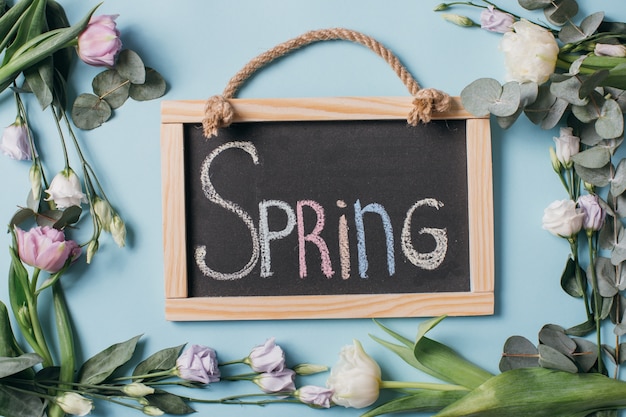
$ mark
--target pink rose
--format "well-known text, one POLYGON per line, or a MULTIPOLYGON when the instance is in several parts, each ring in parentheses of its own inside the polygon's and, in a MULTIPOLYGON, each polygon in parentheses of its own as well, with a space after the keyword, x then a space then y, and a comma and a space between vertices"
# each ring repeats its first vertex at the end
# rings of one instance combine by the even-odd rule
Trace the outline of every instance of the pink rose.
POLYGON ((122 43, 119 37, 121 33, 117 30, 115 20, 119 15, 102 15, 92 17, 86 29, 78 36, 78 55, 85 63, 95 66, 105 66, 110 67, 114 66, 116 57, 122 46, 122 43))
POLYGON ((29 265, 51 273, 57 272, 64 266, 68 259, 74 260, 77 259, 81 252, 80 246, 72 240, 65 240, 64 232, 47 226, 38 226, 25 231, 16 226, 15 228, 17 237, 18 251, 19 256, 22 261, 29 265))
POLYGON ((506 13, 494 8, 494 6, 490 5, 480 14, 481 28, 494 32, 503 33, 512 31, 512 26, 515 21, 514 17, 508 13, 506 13))
POLYGON ((205 384, 219 381, 221 375, 218 365, 217 356, 215 350, 205 346, 197 345, 192 345, 176 360, 178 375, 184 380, 199 382, 205 384))

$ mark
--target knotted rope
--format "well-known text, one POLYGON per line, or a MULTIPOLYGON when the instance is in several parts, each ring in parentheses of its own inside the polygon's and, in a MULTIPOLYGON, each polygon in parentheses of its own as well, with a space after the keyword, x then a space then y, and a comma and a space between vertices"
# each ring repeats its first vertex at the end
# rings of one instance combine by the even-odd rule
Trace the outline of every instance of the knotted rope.
POLYGON ((355 42, 367 47, 385 60, 392 68, 414 98, 413 107, 406 120, 410 125, 415 126, 420 122, 426 123, 430 122, 433 111, 442 112, 449 108, 451 100, 447 93, 434 89, 422 89, 412 76, 393 53, 373 38, 355 31, 341 28, 333 28, 307 32, 300 36, 278 45, 254 58, 232 77, 221 95, 216 95, 208 99, 205 105, 205 116, 203 120, 204 135, 208 138, 217 134, 218 129, 229 126, 232 122, 235 113, 229 99, 233 98, 241 86, 258 70, 274 60, 315 42, 333 40, 345 40, 355 42))

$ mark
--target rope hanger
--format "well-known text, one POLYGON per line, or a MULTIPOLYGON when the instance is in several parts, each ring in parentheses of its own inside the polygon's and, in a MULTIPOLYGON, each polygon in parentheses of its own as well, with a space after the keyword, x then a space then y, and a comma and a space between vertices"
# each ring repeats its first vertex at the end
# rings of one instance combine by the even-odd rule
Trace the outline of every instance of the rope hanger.
POLYGON ((342 40, 354 42, 365 46, 384 59, 392 68, 414 98, 413 107, 407 117, 407 122, 414 127, 420 122, 425 123, 430 122, 433 111, 442 112, 449 109, 451 101, 450 96, 442 91, 430 88, 422 89, 413 77, 392 52, 373 38, 356 31, 340 28, 318 30, 310 31, 278 45, 254 58, 230 79, 222 94, 210 97, 205 104, 205 116, 203 120, 203 127, 204 135, 208 138, 217 135, 218 129, 227 127, 232 123, 235 113, 229 99, 233 99, 240 88, 255 72, 275 60, 303 47, 319 41, 342 40))

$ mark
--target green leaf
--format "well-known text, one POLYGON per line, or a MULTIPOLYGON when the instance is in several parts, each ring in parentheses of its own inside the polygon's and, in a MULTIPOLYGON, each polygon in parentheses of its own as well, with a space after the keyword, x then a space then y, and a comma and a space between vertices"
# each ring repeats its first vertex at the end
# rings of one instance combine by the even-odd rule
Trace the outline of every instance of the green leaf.
POLYGON ((45 415, 46 404, 36 396, 27 394, 13 390, 6 386, 0 385, 0 415, 12 417, 39 417, 45 415))
POLYGON ((582 323, 572 327, 566 330, 566 334, 574 336, 584 336, 595 330, 595 324, 594 320, 590 319, 582 323))
POLYGON ((519 2, 520 6, 528 10, 544 9, 545 8, 551 5, 552 1, 553 0, 519 0, 519 2))
MULTIPOLYGON (((576 276, 576 272, 577 266, 573 259, 568 255, 568 260, 561 276, 561 286, 564 291, 571 296, 577 298, 582 298, 584 289, 582 288, 580 283, 576 276)), ((579 270, 579 273, 584 274, 583 270, 579 270)))
POLYGON ((613 196, 618 196, 622 194, 626 189, 626 159, 622 159, 618 164, 613 179, 611 180, 611 184, 610 191, 613 196))
POLYGON ((524 109, 525 114, 530 121, 535 124, 540 124, 548 113, 550 108, 554 105, 556 98, 550 91, 550 87, 545 84, 538 87, 538 93, 535 101, 531 104, 527 105, 524 109))
POLYGON ((138 364, 133 371, 133 376, 147 375, 152 372, 171 369, 176 366, 176 361, 184 345, 168 348, 158 351, 138 364))
POLYGON ((617 242, 615 243, 611 252, 611 262, 613 265, 617 265, 626 260, 626 232, 622 227, 619 232, 617 242))
POLYGON ((126 49, 120 52, 116 61, 115 69, 123 78, 128 80, 133 84, 143 84, 146 79, 146 69, 143 62, 138 54, 131 50, 126 49))
POLYGON ((600 146, 596 146, 587 149, 584 151, 579 153, 572 156, 572 160, 577 164, 586 168, 601 168, 605 166, 610 162, 611 158, 611 154, 609 150, 605 147, 600 146))
POLYGON ((580 338, 573 338, 577 346, 576 353, 574 357, 575 361, 582 372, 589 372, 596 363, 597 361, 597 346, 593 343, 588 340, 580 338))
POLYGON ((562 26, 572 19, 578 12, 578 3, 574 0, 553 0, 550 6, 544 9, 544 14, 549 22, 557 26, 562 26))
POLYGON ((590 75, 584 78, 579 92, 579 96, 582 100, 587 97, 607 79, 609 75, 609 71, 605 69, 597 71, 590 75))
POLYGON ((573 105, 579 106, 583 106, 587 104, 587 98, 581 98, 580 90, 581 91, 582 82, 579 76, 569 76, 559 81, 553 81, 550 85, 550 89, 551 93, 573 105))
POLYGON ((458 400, 468 393, 464 391, 430 391, 424 390, 416 393, 404 396, 387 402, 364 413, 359 417, 373 417, 386 414, 402 412, 410 412, 414 413, 421 412, 434 412, 440 410, 458 400))
MULTIPOLYGON (((607 298, 612 297, 618 293, 618 291, 615 285, 615 268, 613 264, 613 254, 617 252, 614 248, 611 259, 603 257, 599 257, 596 259, 595 268, 596 276, 598 283, 598 290, 600 295, 607 298)), ((618 242, 618 247, 624 242, 618 242)), ((589 273, 588 277, 592 277, 589 273)), ((622 258, 617 258, 618 261, 622 258)))
POLYGON ((502 90, 500 96, 488 106, 489 113, 499 117, 505 117, 510 116, 517 112, 519 108, 521 95, 520 90, 519 83, 515 82, 508 82, 502 86, 502 90))
POLYGON ((12 57, 24 44, 40 35, 44 32, 45 22, 45 16, 46 0, 35 0, 24 14, 19 25, 16 36, 5 52, 3 64, 6 64, 12 57))
POLYGON ((11 7, 0 19, 0 40, 2 40, 2 45, 6 46, 10 39, 7 39, 8 35, 10 34, 14 26, 23 15, 25 11, 29 8, 33 1, 34 0, 21 0, 11 7))
POLYGON ((30 368, 43 362, 43 359, 38 355, 34 353, 26 353, 16 357, 0 357, 0 378, 4 378, 18 373, 22 371, 30 368))
POLYGON ((560 31, 558 36, 561 41, 565 43, 571 43, 578 42, 594 34, 604 19, 604 12, 596 12, 582 20, 580 27, 574 25, 571 21, 560 31))
POLYGON ((488 115, 490 112, 490 106, 494 104, 500 97, 502 93, 502 87, 497 80, 489 78, 481 78, 474 81, 463 89, 460 96, 465 109, 476 116, 480 117, 488 115))
POLYGON ((541 344, 549 346, 561 353, 569 357, 576 350, 576 343, 565 334, 565 330, 561 327, 556 325, 548 324, 543 327, 539 333, 539 340, 541 344))
POLYGON ((521 368, 535 367, 539 366, 538 359, 539 358, 538 351, 534 344, 527 339, 521 336, 512 336, 507 339, 504 346, 502 357, 500 361, 499 368, 501 372, 509 371, 509 370, 521 368))
POLYGON ((604 187, 608 185, 610 181, 611 169, 611 163, 604 165, 604 167, 595 169, 589 168, 576 164, 574 166, 576 172, 580 177, 584 181, 593 185, 597 187, 604 187))
POLYGON ((61 215, 58 219, 52 226, 54 228, 59 230, 63 229, 69 225, 74 224, 78 222, 82 213, 82 208, 78 206, 70 206, 62 211, 61 215))
POLYGON ((94 93, 99 97, 107 102, 112 109, 119 108, 129 97, 130 84, 128 80, 123 77, 115 70, 109 69, 98 74, 93 80, 92 85, 94 93))
POLYGON ((607 99, 602 107, 600 116, 596 122, 595 127, 598 134, 602 137, 606 139, 616 138, 622 135, 624 130, 624 116, 621 111, 619 104, 614 99, 607 99))
POLYGON ((15 338, 12 328, 7 308, 5 304, 0 301, 0 357, 16 357, 22 355, 24 352, 18 344, 15 338))
POLYGON ((92 94, 81 94, 75 101, 73 106, 71 115, 75 125, 79 128, 85 130, 90 130, 100 126, 110 118, 112 114, 111 106, 107 102, 92 94))
POLYGON ((539 368, 527 368, 509 371, 493 377, 480 387, 438 413, 435 417, 451 417, 470 416, 493 417, 511 416, 522 417, 584 417, 595 411, 626 406, 626 383, 595 373, 576 374, 539 368))
POLYGON ((78 375, 78 382, 86 384, 99 384, 105 380, 119 367, 123 365, 130 360, 135 350, 137 343, 141 336, 136 336, 124 342, 113 345, 89 359, 83 365, 78 375))
POLYGON ((547 130, 554 128, 560 121, 568 107, 569 103, 567 101, 557 97, 554 103, 550 108, 545 117, 541 123, 541 128, 547 130))
POLYGON ((551 346, 541 344, 538 346, 539 356, 539 363, 541 367, 551 369, 574 373, 578 372, 578 369, 576 365, 570 358, 551 346))
POLYGON ((176 395, 163 391, 157 391, 156 393, 148 395, 145 398, 149 404, 158 408, 167 414, 180 415, 189 414, 195 412, 194 408, 189 407, 183 399, 176 395))
POLYGON ((600 108, 606 99, 596 91, 593 91, 590 96, 590 100, 586 105, 582 106, 572 106, 572 112, 576 118, 580 121, 584 123, 589 123, 596 120, 600 117, 600 108))
POLYGON ((130 95, 134 100, 143 101, 152 100, 161 97, 165 94, 167 86, 165 81, 161 75, 155 70, 151 68, 146 68, 146 79, 144 84, 132 84, 130 87, 130 95))
POLYGON ((54 75, 54 70, 52 57, 47 57, 35 66, 27 69, 24 72, 25 79, 29 89, 34 93, 42 109, 46 109, 53 101, 54 75))
POLYGON ((13 216, 9 222, 9 226, 12 227, 20 224, 27 220, 31 219, 35 216, 35 212, 32 209, 28 208, 20 208, 13 216))

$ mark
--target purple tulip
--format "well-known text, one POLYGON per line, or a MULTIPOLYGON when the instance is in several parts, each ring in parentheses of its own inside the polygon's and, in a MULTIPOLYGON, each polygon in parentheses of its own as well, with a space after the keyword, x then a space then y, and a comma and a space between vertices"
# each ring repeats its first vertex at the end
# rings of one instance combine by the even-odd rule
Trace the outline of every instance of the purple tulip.
POLYGON ((92 17, 86 29, 78 36, 78 55, 85 63, 95 66, 100 66, 113 67, 115 63, 116 57, 122 47, 122 43, 119 37, 120 33, 117 28, 115 20, 119 15, 102 15, 92 17))
POLYGON ((293 392, 295 389, 295 371, 288 369, 284 369, 280 371, 259 374, 252 381, 259 386, 264 393, 272 393, 293 392))
POLYGON ((29 265, 51 273, 57 272, 64 266, 68 259, 74 260, 77 259, 81 252, 80 246, 72 240, 66 240, 64 232, 47 226, 38 226, 25 231, 15 226, 15 231, 17 236, 18 252, 20 259, 25 263, 29 265))
POLYGON ((178 374, 181 378, 190 381, 199 382, 206 384, 219 381, 221 375, 218 365, 217 356, 215 350, 205 346, 197 345, 192 345, 176 360, 178 374))

